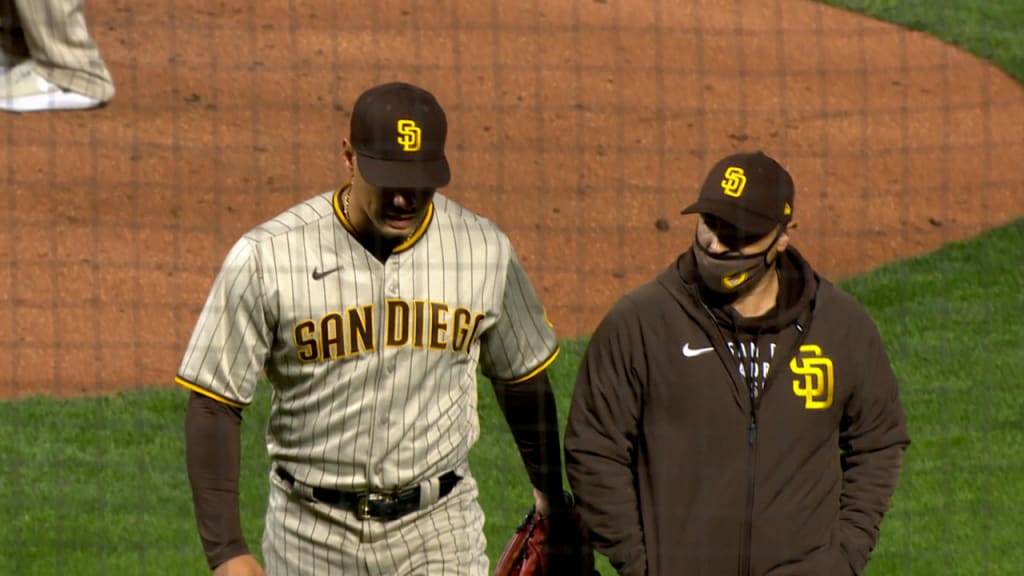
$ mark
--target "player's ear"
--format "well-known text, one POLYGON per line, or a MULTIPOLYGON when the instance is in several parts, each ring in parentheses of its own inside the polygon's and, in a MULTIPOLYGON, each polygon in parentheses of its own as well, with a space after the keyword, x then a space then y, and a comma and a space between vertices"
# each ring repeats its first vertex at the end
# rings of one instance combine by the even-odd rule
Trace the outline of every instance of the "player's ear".
POLYGON ((342 143, 342 155, 346 166, 350 172, 354 170, 354 153, 350 142, 347 138, 343 138, 342 143))
POLYGON ((784 252, 790 243, 790 232, 798 226, 794 220, 787 223, 787 224, 780 237, 776 247, 777 252, 780 253, 784 252))

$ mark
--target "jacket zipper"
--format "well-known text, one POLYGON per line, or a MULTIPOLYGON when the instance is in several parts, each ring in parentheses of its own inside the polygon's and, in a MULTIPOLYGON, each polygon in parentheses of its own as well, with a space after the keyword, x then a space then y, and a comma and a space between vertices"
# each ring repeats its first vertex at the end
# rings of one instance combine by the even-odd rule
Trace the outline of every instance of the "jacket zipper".
MULTIPOLYGON (((745 541, 742 549, 745 557, 743 560, 742 571, 743 576, 750 576, 752 569, 752 521, 754 500, 757 432, 757 412, 761 397, 766 393, 777 372, 773 369, 767 376, 759 397, 751 400, 751 410, 748 431, 748 471, 747 504, 744 531, 744 537, 745 541)), ((807 338, 807 329, 797 321, 795 328, 798 333, 793 349, 795 353, 807 338)))
POLYGON ((755 478, 755 462, 757 431, 757 413, 756 404, 752 404, 748 429, 748 436, 747 501, 744 528, 744 540, 742 548, 744 556, 742 563, 742 575, 747 576, 751 575, 752 555, 752 521, 754 500, 755 478))

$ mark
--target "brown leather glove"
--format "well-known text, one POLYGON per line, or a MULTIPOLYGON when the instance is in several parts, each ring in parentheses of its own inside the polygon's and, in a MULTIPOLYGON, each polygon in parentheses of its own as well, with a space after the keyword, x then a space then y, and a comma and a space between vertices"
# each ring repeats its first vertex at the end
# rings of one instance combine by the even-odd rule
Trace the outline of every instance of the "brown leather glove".
POLYGON ((571 498, 567 493, 565 506, 553 507, 552 512, 541 518, 534 507, 527 513, 503 551, 494 571, 494 576, 589 576, 596 575, 593 552, 586 530, 571 498))

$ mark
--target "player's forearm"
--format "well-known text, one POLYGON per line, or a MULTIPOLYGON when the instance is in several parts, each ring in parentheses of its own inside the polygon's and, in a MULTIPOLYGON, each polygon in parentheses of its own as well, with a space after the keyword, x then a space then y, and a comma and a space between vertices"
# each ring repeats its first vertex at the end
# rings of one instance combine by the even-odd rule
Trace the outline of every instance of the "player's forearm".
POLYGON ((493 383, 498 403, 509 425, 532 484, 547 496, 551 506, 559 506, 563 501, 563 488, 561 468, 561 452, 559 438, 556 403, 546 372, 542 371, 536 376, 525 381, 513 384, 493 383))
POLYGON ((192 490, 194 509, 199 533, 209 566, 213 568, 233 557, 250 553, 241 532, 238 492, 238 483, 240 467, 240 414, 238 410, 193 392, 190 397, 185 419, 187 468, 192 490))

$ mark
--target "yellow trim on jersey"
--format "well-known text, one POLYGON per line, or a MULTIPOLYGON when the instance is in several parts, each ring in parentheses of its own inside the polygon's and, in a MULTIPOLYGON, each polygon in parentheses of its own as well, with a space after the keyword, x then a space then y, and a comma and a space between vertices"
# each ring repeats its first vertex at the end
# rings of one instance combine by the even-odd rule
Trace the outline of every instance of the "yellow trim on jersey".
MULTIPOLYGON (((392 253, 396 253, 406 250, 416 243, 426 232, 432 219, 434 212, 434 206, 432 201, 424 217, 419 226, 407 239, 393 249, 392 253)), ((349 220, 345 216, 342 206, 342 200, 344 191, 352 185, 349 183, 336 190, 333 199, 333 206, 336 216, 345 229, 358 238, 357 232, 349 220)))
POLYGON ((555 361, 560 352, 560 347, 556 347, 556 348, 550 357, 543 362, 536 368, 527 374, 513 380, 501 381, 504 384, 516 384, 530 379, 539 374, 555 361))
POLYGON ((348 183, 337 189, 333 198, 333 206, 335 214, 339 221, 345 229, 355 236, 356 232, 353 226, 345 216, 342 207, 342 199, 344 191, 352 185, 348 183))
POLYGON ((221 396, 204 389, 178 376, 173 379, 176 383, 190 390, 208 397, 220 403, 237 408, 245 408, 245 405, 229 400, 221 396))
POLYGON ((397 253, 409 248, 417 242, 425 233, 432 219, 434 211, 434 206, 432 201, 428 206, 427 211, 417 230, 409 237, 399 245, 393 249, 393 253, 397 253))

